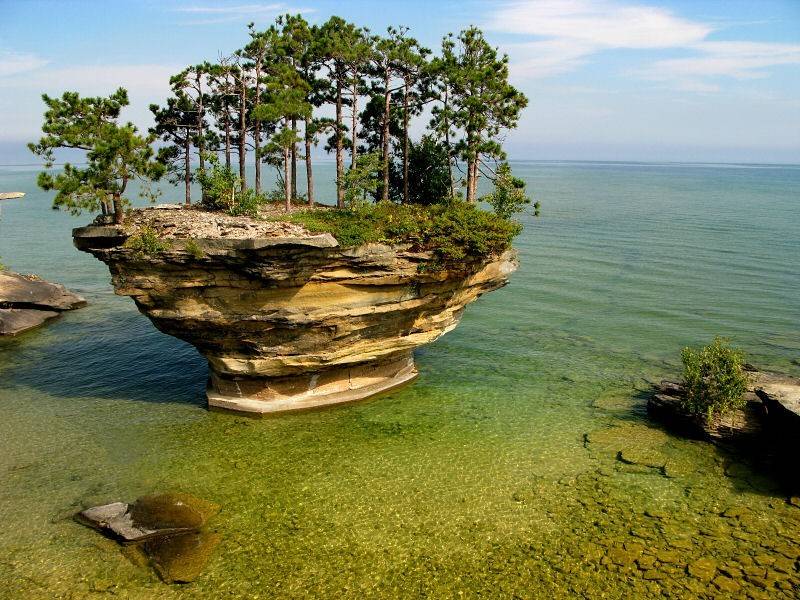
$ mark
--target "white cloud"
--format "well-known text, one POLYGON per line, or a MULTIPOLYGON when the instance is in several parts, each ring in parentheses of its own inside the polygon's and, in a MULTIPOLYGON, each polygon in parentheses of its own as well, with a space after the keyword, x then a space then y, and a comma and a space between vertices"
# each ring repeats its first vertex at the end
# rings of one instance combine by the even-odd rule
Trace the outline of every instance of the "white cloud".
POLYGON ((624 4, 610 0, 591 2, 587 0, 544 0, 537 2, 515 2, 504 5, 490 17, 487 27, 494 31, 527 36, 529 40, 505 45, 514 59, 510 67, 515 78, 534 78, 547 77, 574 70, 587 63, 596 53, 612 49, 636 49, 641 50, 674 49, 688 50, 692 55, 686 57, 656 60, 645 68, 630 72, 644 79, 665 83, 674 89, 704 93, 718 91, 719 83, 710 79, 721 77, 749 79, 767 76, 766 69, 779 65, 800 64, 800 49, 799 45, 730 41, 707 41, 708 36, 715 30, 712 26, 682 18, 662 8, 644 5, 624 4))
POLYGON ((295 8, 283 3, 272 3, 270 4, 254 4, 211 6, 204 6, 196 5, 179 7, 173 10, 181 13, 206 17, 183 22, 184 25, 205 25, 232 22, 259 17, 266 15, 274 15, 280 13, 289 13, 296 14, 314 12, 309 8, 295 8))
POLYGON ((745 79, 761 77, 765 76, 764 69, 774 66, 792 64, 800 64, 800 45, 747 42, 718 42, 702 42, 691 47, 701 54, 693 57, 655 61, 652 66, 657 72, 667 76, 699 77, 724 76, 745 79))
POLYGON ((5 77, 36 70, 48 64, 47 60, 34 54, 28 53, 22 53, 11 51, 0 50, 0 77, 5 77))
POLYGON ((505 5, 496 12, 489 21, 488 28, 504 32, 578 41, 597 49, 608 48, 662 48, 684 45, 704 39, 712 31, 709 26, 680 18, 661 8, 639 5, 624 5, 611 2, 590 2, 586 0, 545 0, 538 2, 517 2, 505 5))

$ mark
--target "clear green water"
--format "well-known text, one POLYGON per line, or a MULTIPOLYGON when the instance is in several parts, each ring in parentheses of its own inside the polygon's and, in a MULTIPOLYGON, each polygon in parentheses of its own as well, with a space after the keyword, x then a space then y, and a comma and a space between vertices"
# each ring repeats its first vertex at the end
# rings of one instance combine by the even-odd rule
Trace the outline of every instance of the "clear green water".
MULTIPOLYGON (((800 554, 800 509, 785 503, 789 490, 740 458, 705 443, 675 438, 647 421, 642 393, 647 381, 677 374, 679 348, 725 334, 747 350, 753 363, 800 375, 800 167, 774 167, 521 163, 514 166, 543 203, 542 218, 525 217, 526 230, 518 241, 522 265, 507 288, 484 297, 469 308, 459 328, 416 355, 421 376, 413 385, 381 398, 349 406, 258 420, 204 410, 205 363, 191 347, 157 332, 128 299, 113 296, 105 266, 71 247, 70 228, 88 220, 50 211, 48 197, 35 189, 35 172, 0 170, 0 191, 28 191, 27 198, 2 203, 0 255, 9 267, 63 283, 88 297, 90 304, 43 329, 0 344, 0 598, 86 598, 110 594, 123 598, 606 597, 722 597, 718 585, 686 573, 686 565, 707 557, 739 587, 736 597, 796 597, 800 576, 791 562, 800 554), (185 586, 169 586, 125 558, 114 543, 72 522, 71 515, 84 506, 169 490, 188 492, 223 505, 212 526, 224 539, 200 580, 185 586), (628 466, 615 458, 621 450, 642 464, 628 466)), ((330 165, 319 172, 330 190, 330 165)))

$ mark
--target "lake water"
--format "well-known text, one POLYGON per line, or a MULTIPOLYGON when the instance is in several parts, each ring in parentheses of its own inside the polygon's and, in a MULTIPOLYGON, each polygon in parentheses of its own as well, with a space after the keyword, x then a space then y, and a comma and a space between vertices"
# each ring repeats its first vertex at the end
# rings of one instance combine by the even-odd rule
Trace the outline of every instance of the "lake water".
MULTIPOLYGON (((60 282, 85 296, 91 304, 23 337, 0 342, 0 598, 95 598, 107 593, 124 598, 472 598, 615 598, 719 596, 728 587, 737 596, 792 598, 799 594, 800 510, 785 501, 791 490, 756 465, 706 443, 678 438, 649 423, 644 409, 647 381, 679 375, 679 349, 723 335, 745 350, 753 364, 800 375, 800 166, 767 166, 529 162, 513 165, 542 205, 541 218, 524 215, 525 230, 516 242, 522 264, 508 286, 470 305, 459 327, 416 355, 421 377, 412 385, 375 400, 324 410, 256 420, 204 409, 205 363, 192 347, 156 331, 127 298, 113 296, 106 266, 71 246, 70 229, 91 220, 50 210, 50 195, 36 190, 34 170, 0 169, 0 191, 26 191, 26 198, 1 203, 0 255, 7 266, 60 282), (153 572, 127 560, 115 543, 71 521, 72 513, 84 507, 160 491, 184 491, 223 505, 212 525, 223 539, 202 577, 186 587, 162 584, 153 572), (713 582, 697 566, 710 564, 713 582), (637 465, 617 460, 620 450, 637 465)), ((332 193, 332 164, 317 167, 321 194, 332 193)))

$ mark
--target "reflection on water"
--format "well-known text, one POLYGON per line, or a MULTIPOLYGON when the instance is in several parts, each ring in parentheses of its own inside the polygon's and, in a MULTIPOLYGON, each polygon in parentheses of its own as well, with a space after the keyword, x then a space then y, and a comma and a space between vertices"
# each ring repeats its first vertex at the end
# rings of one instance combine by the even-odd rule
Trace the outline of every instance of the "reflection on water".
MULTIPOLYGON (((796 193, 800 169, 530 163, 515 165, 544 206, 539 220, 525 217, 527 228, 518 243, 522 262, 510 285, 470 306, 460 327, 417 355, 421 376, 415 384, 371 402, 259 421, 204 410, 205 363, 191 347, 157 332, 127 299, 112 296, 104 265, 71 248, 68 229, 81 221, 49 210, 30 173, 0 172, 2 187, 29 192, 24 201, 6 201, 0 226, 0 254, 10 266, 62 282, 88 298, 92 304, 45 328, 0 347, 0 598, 96 597, 101 591, 128 598, 317 597, 588 597, 709 596, 796 597, 800 578, 797 569, 800 509, 786 501, 791 487, 729 451, 671 435, 647 421, 642 394, 647 381, 676 374, 679 348, 723 334, 745 348, 756 365, 800 374, 800 247, 796 193), (153 571, 120 554, 116 543, 74 523, 71 516, 82 508, 168 489, 184 491, 223 505, 213 531, 222 538, 201 577, 186 586, 166 585, 153 571)), ((332 169, 327 164, 319 172, 330 180, 332 169)))

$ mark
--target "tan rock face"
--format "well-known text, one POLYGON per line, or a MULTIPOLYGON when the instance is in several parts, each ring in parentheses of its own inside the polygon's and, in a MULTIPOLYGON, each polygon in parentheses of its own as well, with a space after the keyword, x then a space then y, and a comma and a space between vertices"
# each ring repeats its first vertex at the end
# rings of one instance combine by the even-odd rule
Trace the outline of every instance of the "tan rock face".
POLYGON ((491 258, 461 263, 434 272, 429 269, 430 254, 376 244, 342 250, 330 235, 237 239, 197 239, 190 242, 191 253, 186 248, 187 240, 171 239, 171 250, 147 257, 123 246, 125 233, 109 226, 78 228, 73 233, 76 246, 108 264, 116 293, 133 297, 139 309, 162 331, 193 344, 207 359, 211 370, 208 393, 210 406, 253 412, 272 412, 290 410, 361 399, 401 384, 417 376, 411 351, 418 346, 431 342, 456 326, 466 306, 484 293, 504 286, 517 266, 514 250, 491 258))

